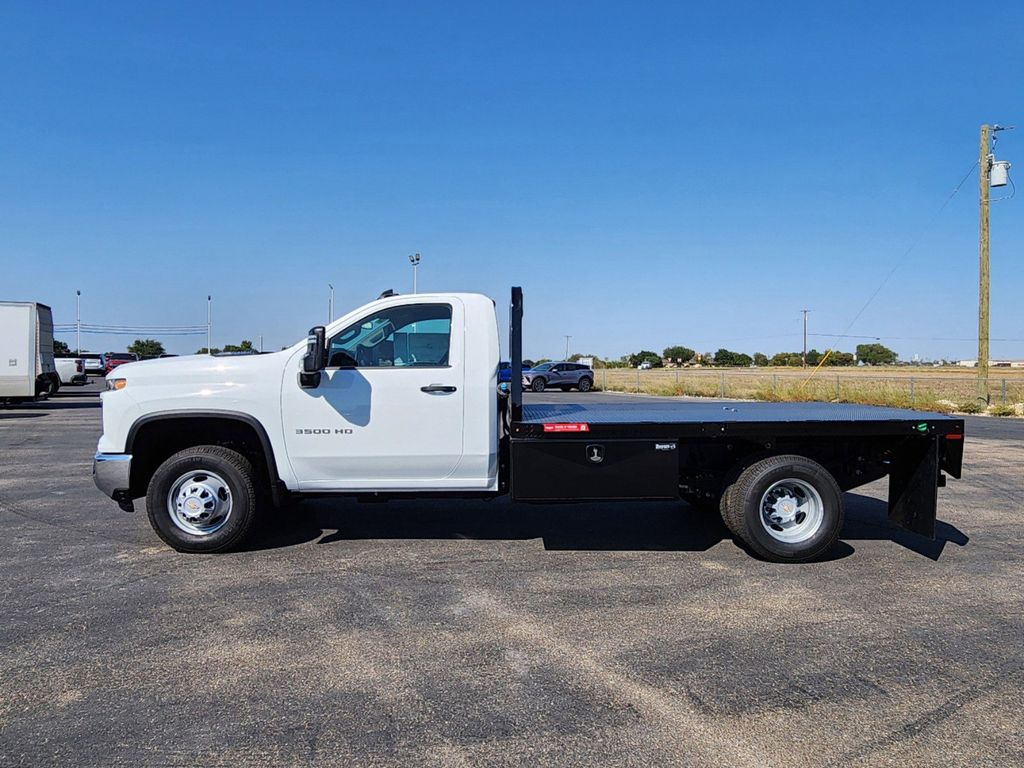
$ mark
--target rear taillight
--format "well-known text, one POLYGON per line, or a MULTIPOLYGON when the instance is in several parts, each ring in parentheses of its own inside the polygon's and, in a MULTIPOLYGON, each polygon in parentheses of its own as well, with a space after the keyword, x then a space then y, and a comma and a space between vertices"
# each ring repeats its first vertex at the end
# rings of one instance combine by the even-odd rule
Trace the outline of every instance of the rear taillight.
POLYGON ((84 365, 82 360, 76 360, 76 373, 82 373, 84 369, 84 365))

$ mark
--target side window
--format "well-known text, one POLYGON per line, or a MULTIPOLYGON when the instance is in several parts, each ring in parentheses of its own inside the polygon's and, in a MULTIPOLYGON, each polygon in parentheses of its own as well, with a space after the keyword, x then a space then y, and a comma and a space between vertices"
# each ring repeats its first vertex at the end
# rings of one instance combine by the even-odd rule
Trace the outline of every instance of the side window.
POLYGON ((446 304, 416 304, 386 308, 349 326, 331 338, 328 344, 328 368, 398 367, 435 367, 448 365, 452 308, 446 304))

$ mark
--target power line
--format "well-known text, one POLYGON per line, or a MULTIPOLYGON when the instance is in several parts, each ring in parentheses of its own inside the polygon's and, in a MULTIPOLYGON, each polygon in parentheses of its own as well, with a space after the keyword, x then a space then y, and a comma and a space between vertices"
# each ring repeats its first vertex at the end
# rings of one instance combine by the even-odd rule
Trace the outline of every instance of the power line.
MULTIPOLYGON (((181 330, 173 331, 159 331, 132 329, 110 330, 94 330, 83 327, 81 331, 82 334, 99 335, 150 335, 148 334, 163 336, 189 336, 202 335, 206 333, 206 328, 186 331, 181 330)), ((55 328, 53 333, 62 334, 78 333, 77 329, 73 327, 71 328, 55 328)))
POLYGON ((862 315, 888 282, 895 272, 901 267, 903 263, 922 241, 928 231, 961 188, 971 176, 978 165, 976 160, 967 172, 922 229, 918 236, 896 261, 874 292, 870 296, 848 325, 844 333, 848 332, 862 315))
MULTIPOLYGON (((879 341, 883 339, 891 340, 910 341, 934 341, 957 342, 975 342, 977 338, 935 337, 909 336, 871 335, 831 334, 815 334, 813 333, 809 336, 818 336, 832 338, 842 338, 869 339, 879 341)), ((1024 338, 993 338, 992 341, 1009 342, 1024 342, 1024 338)))

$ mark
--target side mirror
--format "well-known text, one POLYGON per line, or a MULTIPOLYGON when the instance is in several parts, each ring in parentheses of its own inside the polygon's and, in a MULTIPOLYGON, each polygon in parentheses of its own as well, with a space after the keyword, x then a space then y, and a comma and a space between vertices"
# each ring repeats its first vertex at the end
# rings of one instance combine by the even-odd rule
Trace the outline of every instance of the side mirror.
POLYGON ((303 369, 300 375, 300 385, 304 388, 315 388, 319 386, 321 374, 327 363, 326 336, 326 332, 324 326, 317 326, 310 329, 307 341, 307 350, 303 360, 303 369))

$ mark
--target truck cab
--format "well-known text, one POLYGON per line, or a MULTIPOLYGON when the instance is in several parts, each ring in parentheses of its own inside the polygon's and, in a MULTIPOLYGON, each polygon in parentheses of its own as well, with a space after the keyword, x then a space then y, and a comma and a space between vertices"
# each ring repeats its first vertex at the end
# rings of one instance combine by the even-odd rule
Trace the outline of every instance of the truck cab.
POLYGON ((306 372, 310 341, 304 340, 281 352, 243 357, 194 356, 126 363, 108 377, 108 389, 103 394, 103 430, 95 463, 97 484, 125 507, 145 492, 154 472, 172 455, 204 441, 237 451, 263 469, 276 499, 292 492, 336 492, 497 491, 499 427, 497 384, 499 349, 494 301, 480 294, 438 293, 407 296, 386 295, 347 314, 322 329, 322 367, 306 372))

